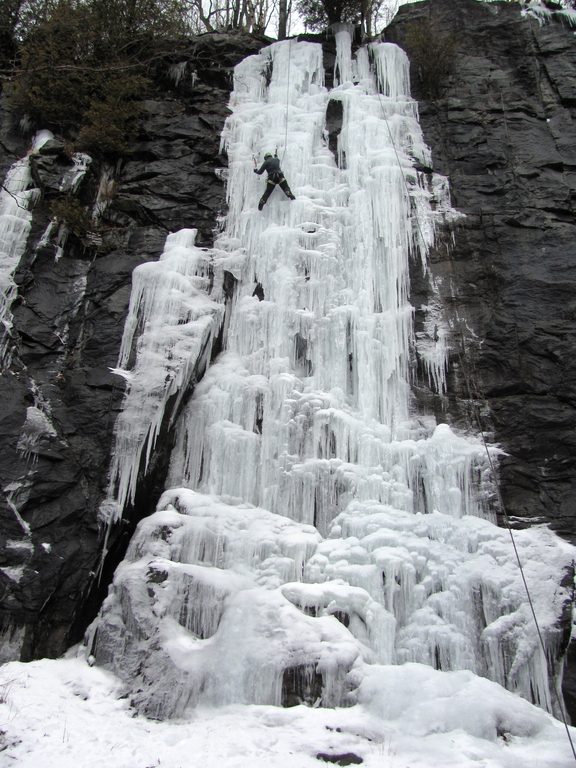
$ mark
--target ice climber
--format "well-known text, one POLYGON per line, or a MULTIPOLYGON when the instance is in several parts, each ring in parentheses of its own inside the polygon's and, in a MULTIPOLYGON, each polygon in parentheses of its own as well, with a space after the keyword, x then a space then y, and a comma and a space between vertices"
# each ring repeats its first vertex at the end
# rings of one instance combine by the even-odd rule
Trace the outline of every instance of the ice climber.
POLYGON ((295 199, 281 170, 280 166, 280 162, 277 156, 268 152, 264 156, 264 161, 260 169, 254 168, 254 173, 261 175, 265 170, 268 175, 266 189, 258 204, 258 210, 261 211, 276 186, 280 186, 285 195, 291 200, 295 199))

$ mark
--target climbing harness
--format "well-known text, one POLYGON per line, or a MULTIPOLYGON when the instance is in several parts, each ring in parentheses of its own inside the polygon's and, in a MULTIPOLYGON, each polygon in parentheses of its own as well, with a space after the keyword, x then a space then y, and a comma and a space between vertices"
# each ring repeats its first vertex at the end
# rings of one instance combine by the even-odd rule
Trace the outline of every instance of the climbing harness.
MULTIPOLYGON (((524 588, 542 652, 546 659, 546 648, 520 557, 515 540, 511 523, 503 498, 496 472, 482 426, 477 399, 486 402, 486 398, 480 395, 477 386, 476 391, 479 397, 474 400, 472 396, 472 388, 467 373, 467 369, 461 354, 458 350, 458 355, 465 380, 469 399, 473 409, 475 418, 493 479, 500 508, 511 540, 512 546, 524 588)), ((408 196, 410 199, 410 189, 394 141, 391 129, 385 111, 380 92, 377 89, 377 94, 390 139, 408 196)), ((576 761, 576 750, 570 732, 564 707, 557 690, 556 685, 552 684, 553 698, 561 715, 574 760, 576 761)), ((416 224, 422 243, 425 242, 424 235, 417 215, 415 216, 416 224)), ((464 335, 461 331, 462 341, 462 350, 465 352, 464 335)))

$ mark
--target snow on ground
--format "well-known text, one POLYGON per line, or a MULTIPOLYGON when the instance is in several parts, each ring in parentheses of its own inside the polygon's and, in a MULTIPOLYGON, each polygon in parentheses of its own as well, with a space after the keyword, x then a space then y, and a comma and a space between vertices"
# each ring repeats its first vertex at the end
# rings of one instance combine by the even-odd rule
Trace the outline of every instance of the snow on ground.
POLYGON ((368 703, 341 710, 301 706, 285 709, 268 706, 242 706, 193 710, 186 720, 158 722, 134 715, 120 681, 109 672, 87 665, 84 658, 70 655, 66 659, 6 664, 0 672, 0 765, 24 768, 159 768, 315 768, 328 764, 315 757, 320 753, 334 756, 351 753, 361 758, 366 768, 564 768, 575 765, 564 727, 546 713, 493 683, 466 672, 440 673, 424 665, 381 666, 362 684, 360 698, 368 703))

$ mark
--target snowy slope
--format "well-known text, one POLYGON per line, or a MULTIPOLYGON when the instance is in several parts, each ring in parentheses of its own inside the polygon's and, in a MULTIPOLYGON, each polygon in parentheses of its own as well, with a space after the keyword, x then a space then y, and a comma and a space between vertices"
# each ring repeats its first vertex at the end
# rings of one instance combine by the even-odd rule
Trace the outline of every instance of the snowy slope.
POLYGON ((0 765, 27 768, 157 768, 187 768, 194 765, 204 768, 317 768, 325 764, 315 756, 355 755, 368 768, 559 768, 569 768, 574 762, 563 727, 547 714, 494 684, 466 672, 445 674, 420 665, 382 668, 374 683, 388 692, 378 705, 361 705, 346 709, 329 709, 300 706, 287 709, 267 706, 232 706, 220 708, 200 708, 184 720, 159 722, 134 715, 120 682, 111 674, 73 658, 54 661, 9 664, 1 669, 0 741, 0 765))

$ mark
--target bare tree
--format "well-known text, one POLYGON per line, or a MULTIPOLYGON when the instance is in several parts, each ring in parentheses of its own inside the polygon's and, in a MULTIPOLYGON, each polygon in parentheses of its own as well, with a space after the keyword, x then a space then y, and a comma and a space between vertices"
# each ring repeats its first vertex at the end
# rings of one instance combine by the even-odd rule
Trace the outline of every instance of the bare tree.
POLYGON ((195 30, 212 32, 228 30, 241 30, 249 32, 262 33, 267 27, 276 9, 276 0, 190 0, 191 16, 195 30))
POLYGON ((371 37, 384 27, 395 14, 399 4, 399 0, 298 0, 297 9, 310 29, 321 29, 332 24, 340 22, 348 22, 360 25, 364 34, 371 37))
POLYGON ((287 0, 279 0, 279 14, 278 35, 278 39, 282 40, 286 38, 287 31, 288 13, 288 4, 287 0))

